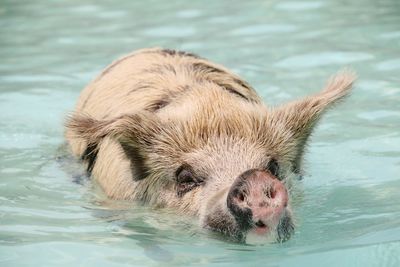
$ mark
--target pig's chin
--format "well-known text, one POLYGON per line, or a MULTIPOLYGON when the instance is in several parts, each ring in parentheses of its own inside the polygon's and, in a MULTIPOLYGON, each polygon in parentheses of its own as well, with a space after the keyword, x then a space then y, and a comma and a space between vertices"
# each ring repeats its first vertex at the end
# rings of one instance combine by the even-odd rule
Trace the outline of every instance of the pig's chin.
POLYGON ((254 245, 261 245, 269 243, 272 243, 276 241, 276 231, 274 228, 273 230, 267 226, 265 227, 259 228, 261 227, 255 227, 249 230, 245 236, 243 241, 247 244, 254 245))

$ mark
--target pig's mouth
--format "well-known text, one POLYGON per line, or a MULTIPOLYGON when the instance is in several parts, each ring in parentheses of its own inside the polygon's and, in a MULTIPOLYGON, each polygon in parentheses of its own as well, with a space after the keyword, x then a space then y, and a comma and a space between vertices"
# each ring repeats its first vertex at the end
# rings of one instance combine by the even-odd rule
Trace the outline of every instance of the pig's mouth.
POLYGON ((281 243, 289 240, 294 231, 294 224, 291 215, 288 211, 285 211, 279 221, 275 223, 271 222, 265 222, 261 220, 251 223, 249 222, 246 227, 238 223, 236 219, 232 217, 230 213, 225 213, 218 209, 216 212, 207 216, 204 226, 212 231, 222 233, 230 240, 235 242, 251 244, 255 242, 249 241, 249 236, 259 240, 255 243, 272 243, 276 242, 281 243))
POLYGON ((261 221, 259 221, 255 223, 253 228, 251 230, 255 232, 256 234, 261 235, 267 234, 270 230, 270 226, 269 228, 265 223, 260 220, 261 221))

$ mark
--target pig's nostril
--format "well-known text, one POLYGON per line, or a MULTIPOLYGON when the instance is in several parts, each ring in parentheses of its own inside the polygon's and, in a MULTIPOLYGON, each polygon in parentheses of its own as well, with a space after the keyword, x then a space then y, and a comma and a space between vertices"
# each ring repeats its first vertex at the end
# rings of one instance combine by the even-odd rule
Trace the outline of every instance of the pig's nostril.
POLYGON ((276 191, 273 189, 272 188, 270 194, 271 198, 275 198, 276 194, 276 191))
POLYGON ((275 192, 274 188, 270 187, 266 190, 266 195, 267 197, 272 199, 275 198, 276 194, 276 190, 275 192))
POLYGON ((242 192, 238 194, 237 199, 241 202, 243 202, 245 199, 245 197, 243 193, 242 192))

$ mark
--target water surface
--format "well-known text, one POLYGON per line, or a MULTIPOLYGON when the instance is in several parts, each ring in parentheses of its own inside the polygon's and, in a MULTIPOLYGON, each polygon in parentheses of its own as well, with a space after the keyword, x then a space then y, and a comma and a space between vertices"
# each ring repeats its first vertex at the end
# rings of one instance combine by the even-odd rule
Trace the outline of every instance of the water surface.
POLYGON ((122 2, 102 1, 20 1, 2 0, 0 9, 0 266, 295 266, 400 266, 400 2, 396 0, 312 1, 129 1, 122 2), (97 73, 114 59, 135 49, 154 46, 188 50, 227 66, 250 82, 269 105, 276 105, 319 90, 326 78, 343 66, 350 66, 358 72, 359 80, 351 97, 326 116, 315 132, 306 157, 306 175, 302 183, 304 195, 296 210, 296 217, 299 225, 293 238, 286 243, 255 246, 231 243, 218 236, 198 228, 192 218, 182 218, 168 210, 159 211, 129 203, 107 200, 98 188, 87 181, 74 182, 81 171, 79 165, 66 163, 58 157, 63 140, 63 121, 66 113, 72 110, 80 91, 97 73))

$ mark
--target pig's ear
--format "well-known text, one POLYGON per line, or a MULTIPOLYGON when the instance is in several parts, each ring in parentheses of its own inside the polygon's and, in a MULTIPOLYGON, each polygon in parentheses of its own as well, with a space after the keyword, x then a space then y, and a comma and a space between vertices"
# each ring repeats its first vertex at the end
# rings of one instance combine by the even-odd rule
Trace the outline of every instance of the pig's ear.
POLYGON ((306 97, 300 100, 288 103, 278 108, 271 114, 274 122, 284 127, 285 131, 290 131, 291 141, 293 141, 294 148, 293 163, 294 171, 299 171, 305 145, 314 127, 321 117, 328 109, 348 95, 356 78, 355 72, 346 70, 338 73, 329 79, 324 89, 320 92, 314 95, 306 97))
MULTIPOLYGON (((147 175, 147 169, 145 163, 148 152, 151 149, 154 138, 160 131, 160 124, 154 115, 145 113, 135 114, 126 115, 110 120, 97 120, 85 115, 77 114, 71 115, 66 121, 67 135, 70 138, 76 138, 84 140, 90 152, 95 154, 99 148, 98 144, 101 142, 104 137, 109 137, 114 139, 119 142, 127 156, 132 162, 132 166, 135 170, 137 179, 144 179, 147 175)), ((83 160, 86 156, 82 155, 83 160)))

